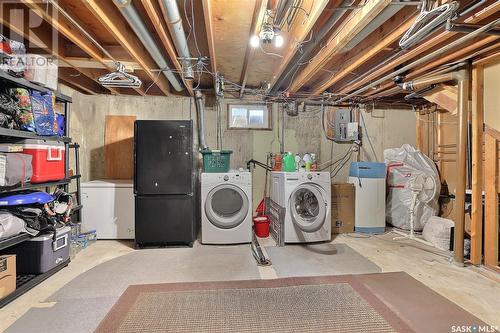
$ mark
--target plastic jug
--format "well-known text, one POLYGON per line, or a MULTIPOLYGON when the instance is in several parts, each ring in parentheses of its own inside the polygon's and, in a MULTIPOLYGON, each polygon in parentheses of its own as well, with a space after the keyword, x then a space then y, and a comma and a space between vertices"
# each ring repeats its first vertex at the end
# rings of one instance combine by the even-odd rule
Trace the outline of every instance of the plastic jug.
POLYGON ((295 156, 290 152, 287 152, 287 153, 283 155, 283 166, 282 171, 289 172, 295 172, 296 170, 295 156))

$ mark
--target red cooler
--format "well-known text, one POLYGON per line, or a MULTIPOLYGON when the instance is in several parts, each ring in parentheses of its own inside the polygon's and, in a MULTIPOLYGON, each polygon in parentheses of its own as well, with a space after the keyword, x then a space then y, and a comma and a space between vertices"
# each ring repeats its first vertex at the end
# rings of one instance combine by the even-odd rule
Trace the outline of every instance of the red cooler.
POLYGON ((31 178, 31 183, 40 183, 61 180, 65 178, 65 147, 64 143, 55 141, 35 140, 26 140, 23 146, 23 153, 32 155, 32 164, 33 174, 31 178))

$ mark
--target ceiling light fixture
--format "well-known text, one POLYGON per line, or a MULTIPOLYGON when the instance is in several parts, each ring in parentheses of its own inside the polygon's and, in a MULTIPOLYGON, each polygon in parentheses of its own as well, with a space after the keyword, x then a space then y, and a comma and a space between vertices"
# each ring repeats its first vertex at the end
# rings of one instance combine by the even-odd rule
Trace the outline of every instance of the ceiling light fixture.
POLYGON ((250 44, 253 48, 257 48, 260 44, 260 38, 258 36, 254 35, 250 38, 250 44))
POLYGON ((281 48, 284 44, 284 38, 280 35, 275 35, 274 41, 277 48, 281 48))

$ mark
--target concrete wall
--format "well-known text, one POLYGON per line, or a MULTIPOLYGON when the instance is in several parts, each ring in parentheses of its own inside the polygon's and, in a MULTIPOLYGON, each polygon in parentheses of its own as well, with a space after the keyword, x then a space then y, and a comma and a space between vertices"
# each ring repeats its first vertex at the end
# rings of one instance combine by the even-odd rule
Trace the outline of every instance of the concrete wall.
POLYGON ((485 67, 484 72, 484 116, 485 124, 490 127, 500 132, 500 114, 499 110, 500 100, 499 88, 500 84, 500 63, 485 67))
MULTIPOLYGON (((84 181, 98 179, 104 177, 104 121, 106 115, 136 115, 138 119, 193 119, 196 125, 196 116, 194 102, 190 98, 174 97, 96 96, 83 95, 62 85, 62 92, 73 97, 73 104, 71 110, 71 137, 81 145, 81 170, 84 181)), ((233 168, 246 167, 246 162, 252 158, 264 162, 268 151, 278 152, 283 135, 281 133, 281 110, 277 104, 271 106, 273 127, 272 131, 252 130, 227 130, 227 103, 240 103, 242 101, 225 99, 221 106, 221 118, 223 134, 223 148, 233 150, 231 162, 233 168)), ((308 107, 306 112, 296 117, 285 117, 284 149, 295 153, 316 152, 320 163, 343 156, 351 144, 337 144, 327 140, 323 134, 319 107, 308 107)), ((383 159, 384 148, 398 147, 405 143, 415 144, 415 116, 413 112, 405 110, 384 110, 378 109, 369 113, 363 112, 368 132, 379 160, 383 159)), ((207 106, 205 119, 208 145, 216 149, 216 130, 217 118, 215 110, 212 106, 207 106)), ((254 205, 255 207, 263 196, 265 171, 257 167, 254 173, 254 205)), ((359 158, 361 160, 374 160, 373 154, 365 135, 359 158)), ((344 181, 347 175, 349 162, 345 166, 333 180, 344 181)), ((357 155, 353 154, 351 160, 358 159, 357 155)), ((206 105, 210 105, 212 101, 208 100, 206 105)))

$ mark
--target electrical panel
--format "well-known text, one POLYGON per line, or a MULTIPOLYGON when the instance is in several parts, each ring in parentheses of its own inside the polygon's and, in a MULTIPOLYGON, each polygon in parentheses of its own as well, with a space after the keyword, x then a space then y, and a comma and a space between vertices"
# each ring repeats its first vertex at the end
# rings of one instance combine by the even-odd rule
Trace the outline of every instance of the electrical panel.
POLYGON ((349 109, 338 109, 335 113, 335 130, 334 141, 341 142, 346 142, 355 141, 359 139, 359 129, 358 122, 354 121, 353 112, 349 109))

